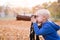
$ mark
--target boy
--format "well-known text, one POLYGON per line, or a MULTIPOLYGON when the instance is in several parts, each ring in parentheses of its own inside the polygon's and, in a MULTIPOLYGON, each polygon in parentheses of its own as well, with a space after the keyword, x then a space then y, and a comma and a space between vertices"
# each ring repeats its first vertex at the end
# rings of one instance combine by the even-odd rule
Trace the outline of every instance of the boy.
POLYGON ((43 36, 45 40, 60 40, 60 38, 57 33, 57 32, 60 28, 60 27, 53 22, 48 20, 51 18, 50 17, 50 12, 46 9, 40 9, 42 10, 38 10, 35 14, 36 14, 36 18, 32 17, 31 20, 32 24, 33 22, 33 27, 36 34, 37 35, 42 35, 43 36), (36 21, 39 21, 37 22, 42 24, 42 28, 39 29, 38 27, 38 23, 37 25, 36 21))

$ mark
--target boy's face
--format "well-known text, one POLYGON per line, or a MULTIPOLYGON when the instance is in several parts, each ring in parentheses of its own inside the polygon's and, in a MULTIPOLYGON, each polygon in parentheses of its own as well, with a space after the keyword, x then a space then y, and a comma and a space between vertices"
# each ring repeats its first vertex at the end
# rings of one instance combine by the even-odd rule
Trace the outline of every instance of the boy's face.
POLYGON ((45 18, 41 15, 37 15, 36 19, 38 23, 39 21, 39 23, 43 22, 43 18, 45 18))

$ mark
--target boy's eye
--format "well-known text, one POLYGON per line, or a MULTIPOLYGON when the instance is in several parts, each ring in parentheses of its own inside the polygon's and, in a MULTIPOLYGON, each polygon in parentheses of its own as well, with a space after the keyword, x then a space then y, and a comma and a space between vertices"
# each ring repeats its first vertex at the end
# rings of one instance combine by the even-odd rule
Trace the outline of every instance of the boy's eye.
POLYGON ((38 16, 35 17, 38 18, 38 16))
POLYGON ((35 16, 38 17, 40 16, 35 16))

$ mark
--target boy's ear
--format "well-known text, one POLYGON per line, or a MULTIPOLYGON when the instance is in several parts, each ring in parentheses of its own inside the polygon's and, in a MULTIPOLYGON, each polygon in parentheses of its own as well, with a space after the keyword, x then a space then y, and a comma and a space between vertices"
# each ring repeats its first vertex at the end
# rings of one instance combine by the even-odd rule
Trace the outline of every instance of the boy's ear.
POLYGON ((43 19, 47 19, 47 17, 45 16, 43 16, 43 19))
POLYGON ((43 21, 44 20, 47 18, 43 17, 43 21))
POLYGON ((45 19, 45 17, 42 18, 45 19))

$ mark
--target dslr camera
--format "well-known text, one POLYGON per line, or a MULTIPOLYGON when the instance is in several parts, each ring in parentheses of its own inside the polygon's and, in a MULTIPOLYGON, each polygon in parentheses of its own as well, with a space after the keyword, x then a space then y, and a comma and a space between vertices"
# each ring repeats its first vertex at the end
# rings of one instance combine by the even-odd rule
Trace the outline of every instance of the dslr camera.
POLYGON ((30 18, 34 16, 35 19, 36 17, 36 15, 30 14, 21 14, 16 16, 16 20, 18 20, 29 21, 32 19, 30 18))

